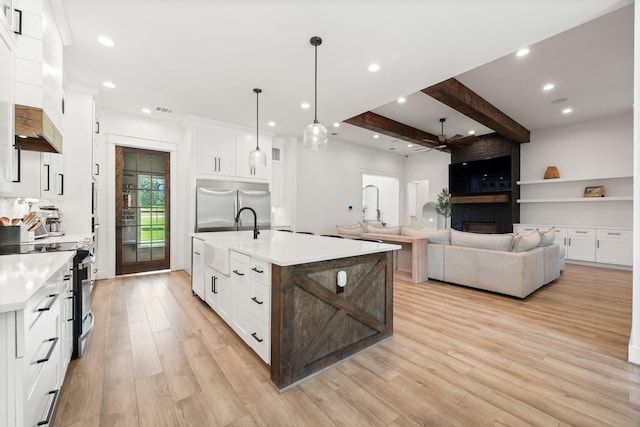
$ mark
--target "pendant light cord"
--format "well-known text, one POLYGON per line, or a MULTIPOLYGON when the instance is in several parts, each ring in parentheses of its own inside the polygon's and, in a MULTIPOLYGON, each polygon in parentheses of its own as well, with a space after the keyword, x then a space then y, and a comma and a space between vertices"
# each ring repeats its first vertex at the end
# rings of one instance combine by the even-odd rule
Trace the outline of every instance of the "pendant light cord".
POLYGON ((317 115, 317 78, 318 80, 317 73, 317 45, 313 47, 315 47, 315 67, 314 74, 315 72, 315 77, 314 82, 315 80, 314 95, 314 123, 318 124, 317 115))
POLYGON ((259 132, 258 128, 259 124, 259 93, 261 92, 256 91, 256 150, 260 151, 259 150, 259 132))

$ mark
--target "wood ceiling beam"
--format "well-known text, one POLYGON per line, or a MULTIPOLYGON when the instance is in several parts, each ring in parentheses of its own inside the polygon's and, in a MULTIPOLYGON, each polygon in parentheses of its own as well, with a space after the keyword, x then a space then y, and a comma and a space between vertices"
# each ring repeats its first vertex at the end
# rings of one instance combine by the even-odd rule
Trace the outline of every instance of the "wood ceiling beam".
POLYGON ((396 121, 369 111, 343 121, 343 122, 360 127, 382 134, 403 140, 415 144, 430 148, 437 145, 423 140, 426 139, 438 141, 438 136, 432 134, 396 121))
POLYGON ((493 130, 497 133, 518 143, 530 142, 530 131, 505 114, 480 96, 454 78, 451 78, 442 82, 422 90, 422 92, 493 130))

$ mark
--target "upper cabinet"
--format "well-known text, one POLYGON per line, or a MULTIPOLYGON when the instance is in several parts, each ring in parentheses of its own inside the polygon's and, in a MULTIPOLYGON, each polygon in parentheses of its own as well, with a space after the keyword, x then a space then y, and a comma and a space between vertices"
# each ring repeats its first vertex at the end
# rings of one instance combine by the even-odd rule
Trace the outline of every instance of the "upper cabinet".
POLYGON ((271 136, 260 135, 259 148, 267 153, 267 167, 249 167, 249 153, 256 148, 256 135, 247 131, 201 122, 197 122, 190 125, 191 138, 196 174, 204 178, 224 177, 235 178, 245 178, 258 181, 268 181, 271 176, 271 136))
MULTIPOLYGON (((14 38, 11 32, 7 17, 11 17, 10 1, 8 10, 3 7, 0 13, 0 195, 6 190, 8 185, 17 179, 17 171, 15 171, 14 157, 16 156, 13 146, 14 137, 13 114, 13 87, 14 73, 13 62, 14 38), (7 11, 5 16, 4 10, 7 11)), ((0 0, 0 6, 6 5, 6 0, 0 0)))
POLYGON ((61 36, 48 0, 15 0, 14 6, 22 11, 22 32, 16 38, 15 64, 16 74, 15 93, 16 115, 15 132, 23 150, 28 150, 61 153, 64 128, 64 97, 62 81, 63 57, 63 45, 61 36))

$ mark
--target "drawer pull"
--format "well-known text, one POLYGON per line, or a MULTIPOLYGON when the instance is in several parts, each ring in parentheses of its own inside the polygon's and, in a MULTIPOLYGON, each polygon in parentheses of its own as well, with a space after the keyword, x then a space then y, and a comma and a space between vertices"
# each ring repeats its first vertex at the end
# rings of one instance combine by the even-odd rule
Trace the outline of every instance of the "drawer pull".
POLYGON ((64 279, 65 281, 70 279, 71 278, 71 274, 68 274, 64 276, 64 279))
POLYGON ((587 231, 582 231, 576 230, 575 233, 578 234, 587 234, 587 231))
POLYGON ((253 299, 251 300, 260 305, 261 305, 265 302, 263 301, 256 300, 258 299, 255 297, 250 298, 253 299))
POLYGON ((616 236, 620 236, 621 234, 622 233, 607 232, 607 235, 616 236))
POLYGON ((264 270, 259 269, 255 267, 253 267, 252 270, 253 271, 261 274, 264 273, 264 270))
POLYGON ((233 270, 233 274, 234 273, 239 276, 243 276, 246 274, 238 272, 237 270, 233 270))
POLYGON ((39 421, 37 424, 38 426, 45 425, 49 424, 51 420, 57 399, 58 398, 59 390, 57 389, 49 392, 48 394, 53 394, 53 398, 52 398, 50 406, 47 412, 47 416, 45 420, 39 421))
POLYGON ((216 276, 212 276, 211 279, 211 289, 214 295, 218 293, 216 289, 216 284, 217 278, 216 276))
POLYGON ((51 299, 48 304, 44 307, 38 308, 38 310, 37 311, 41 312, 45 311, 49 311, 57 299, 59 295, 60 294, 50 294, 49 297, 51 299))
POLYGON ((253 332, 255 333, 252 333, 251 335, 255 340, 259 342, 263 342, 263 339, 257 337, 257 333, 253 332))
POLYGON ((56 338, 52 338, 46 341, 51 342, 52 342, 52 344, 49 349, 45 358, 37 360, 36 362, 37 364, 42 363, 49 361, 50 358, 58 342, 59 338, 57 336, 56 338))
POLYGON ((200 254, 201 256, 201 253, 197 251, 194 251, 194 254, 199 256, 200 254))

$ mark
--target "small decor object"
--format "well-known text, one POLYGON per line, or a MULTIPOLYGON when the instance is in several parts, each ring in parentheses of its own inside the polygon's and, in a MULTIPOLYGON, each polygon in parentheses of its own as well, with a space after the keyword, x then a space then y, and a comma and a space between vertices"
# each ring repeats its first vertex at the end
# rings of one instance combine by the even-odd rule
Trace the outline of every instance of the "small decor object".
POLYGON ((602 186, 589 186, 585 188, 583 197, 604 197, 604 187, 602 186))
POLYGON ((437 195, 437 202, 435 208, 438 214, 445 216, 445 223, 447 223, 448 219, 451 215, 450 194, 447 188, 443 188, 441 192, 437 195))
POLYGON ((548 166, 546 170, 544 175, 544 179, 555 179, 560 178, 560 174, 559 171, 556 166, 548 166))

